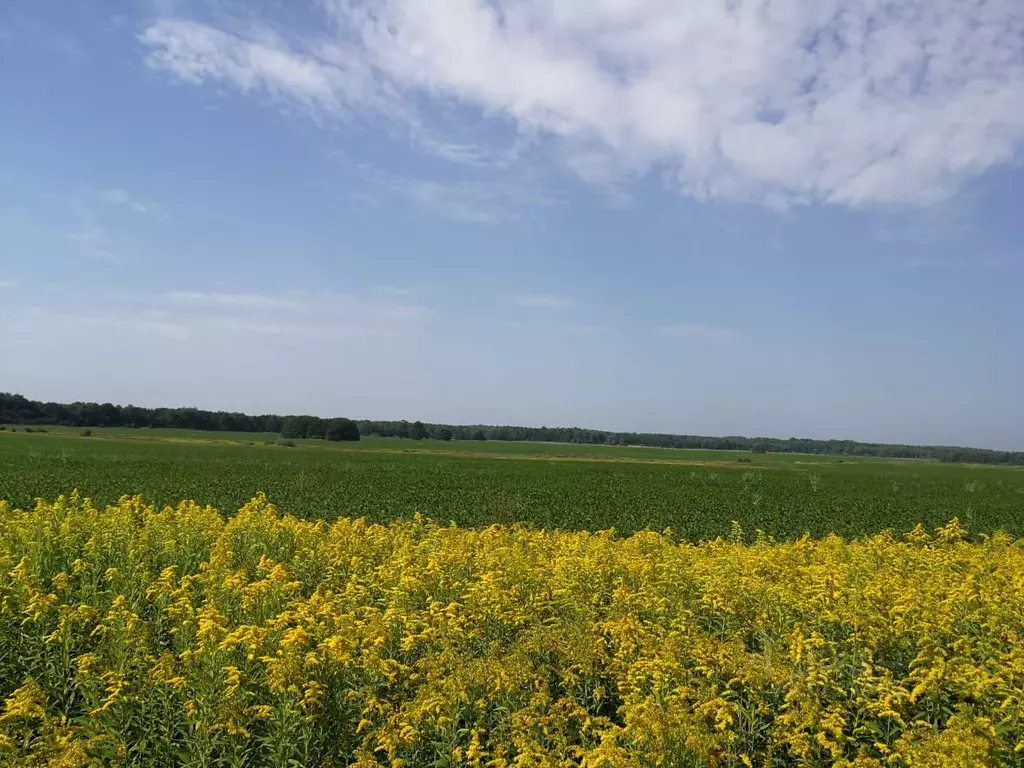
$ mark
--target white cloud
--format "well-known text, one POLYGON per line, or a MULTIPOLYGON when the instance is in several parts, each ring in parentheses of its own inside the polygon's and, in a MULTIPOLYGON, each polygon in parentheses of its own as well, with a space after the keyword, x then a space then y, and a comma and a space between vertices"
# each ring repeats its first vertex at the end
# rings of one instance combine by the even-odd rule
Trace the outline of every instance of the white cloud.
POLYGON ((106 232, 100 227, 93 225, 87 225, 79 231, 64 234, 63 237, 68 240, 84 244, 95 244, 106 239, 106 232))
POLYGON ((149 64, 193 83, 216 81, 302 107, 321 118, 371 112, 420 126, 443 155, 475 162, 497 148, 444 139, 424 116, 423 96, 433 97, 432 105, 458 104, 478 109, 484 124, 512 128, 516 139, 558 153, 559 164, 602 183, 659 169, 682 191, 701 198, 753 199, 773 205, 821 201, 854 206, 884 203, 924 205, 943 199, 968 180, 1014 159, 1024 138, 1024 58, 1020 57, 1024 7, 1018 0, 908 0, 896 4, 876 0, 740 0, 736 2, 678 2, 670 0, 326 0, 328 28, 288 39, 262 29, 242 35, 190 21, 160 19, 143 33, 149 64))
POLYGON ((567 309, 575 306, 575 302, 567 298, 551 294, 545 294, 528 294, 515 297, 516 303, 523 307, 532 308, 567 309))
POLYGON ((736 341, 738 334, 734 329, 698 324, 675 324, 659 328, 661 334, 673 338, 695 340, 703 343, 722 346, 730 345, 736 341))
POLYGON ((170 291, 163 295, 166 308, 158 315, 148 314, 145 319, 182 323, 198 332, 203 329, 225 332, 280 336, 297 335, 308 337, 344 339, 367 338, 397 338, 420 332, 429 327, 435 317, 434 310, 389 294, 367 295, 343 293, 294 291, 284 295, 182 291, 170 291))
POLYGON ((116 189, 98 191, 98 196, 109 203, 116 204, 127 204, 129 200, 127 193, 124 190, 116 189))
POLYGON ((272 344, 312 350, 353 342, 401 343, 431 332, 436 316, 431 308, 389 296, 334 293, 295 292, 286 296, 179 291, 161 295, 161 302, 114 294, 107 295, 97 304, 94 298, 70 292, 32 297, 47 304, 9 307, 11 327, 16 334, 31 329, 34 334, 56 333, 56 328, 98 338, 106 333, 112 344, 116 337, 125 343, 140 337, 178 342, 194 339, 228 348, 233 344, 272 344))
POLYGON ((404 298, 412 296, 414 292, 413 289, 404 287, 388 285, 377 286, 376 291, 382 295, 400 298, 404 298))
POLYGON ((87 220, 80 230, 63 234, 63 238, 75 244, 82 253, 90 257, 110 262, 118 262, 122 259, 108 248, 109 236, 105 229, 92 223, 87 220))
POLYGON ((43 308, 37 307, 15 314, 14 319, 16 324, 20 321, 43 328, 61 327, 84 334, 115 331, 127 333, 133 335, 154 336, 173 341, 186 341, 190 335, 190 329, 186 324, 151 318, 143 314, 116 310, 96 312, 84 311, 69 311, 52 308, 43 308))
MULTIPOLYGON (((417 178, 390 173, 362 166, 359 171, 362 178, 380 191, 408 201, 432 214, 456 221, 481 224, 491 224, 520 219, 530 210, 554 205, 557 200, 531 181, 453 181, 417 178)), ((376 205, 380 201, 364 200, 367 204, 376 205)))
POLYGON ((209 292, 179 291, 170 291, 165 294, 165 298, 171 302, 178 304, 212 307, 240 307, 269 309, 274 308, 290 308, 298 306, 298 302, 287 297, 252 294, 244 294, 209 292))
POLYGON ((12 280, 0 280, 0 289, 5 289, 17 287, 18 283, 12 280))
POLYGON ((123 206, 141 214, 147 214, 151 213, 150 206, 132 198, 123 189, 116 189, 102 190, 97 193, 102 200, 110 204, 123 206))
POLYGON ((155 217, 159 219, 167 220, 171 218, 162 206, 155 202, 147 200, 142 200, 132 195, 120 187, 100 190, 88 190, 88 194, 94 199, 107 205, 121 207, 142 215, 155 217))
POLYGON ((965 255, 950 256, 946 255, 922 254, 911 256, 905 260, 906 265, 913 268, 976 272, 983 272, 1012 266, 1020 261, 1008 255, 978 254, 970 253, 965 255))
POLYGON ((319 59, 307 53, 292 51, 284 40, 264 30, 260 35, 247 39, 195 22, 180 20, 161 20, 149 27, 140 38, 150 49, 147 61, 152 67, 170 70, 186 82, 199 83, 209 80, 229 81, 244 92, 261 92, 302 102, 310 107, 334 111, 344 106, 339 95, 357 92, 361 86, 361 66, 357 60, 344 60, 341 48, 324 46, 319 59))
POLYGON ((418 205, 443 216, 458 221, 482 223, 493 223, 518 217, 518 206, 524 201, 515 187, 497 186, 474 182, 445 183, 431 180, 407 179, 391 188, 418 205))

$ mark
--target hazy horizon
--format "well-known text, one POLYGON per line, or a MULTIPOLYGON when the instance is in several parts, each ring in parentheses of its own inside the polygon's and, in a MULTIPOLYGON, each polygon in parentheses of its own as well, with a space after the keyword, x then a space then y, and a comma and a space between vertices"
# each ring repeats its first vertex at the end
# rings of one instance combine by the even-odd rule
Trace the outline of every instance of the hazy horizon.
POLYGON ((497 427, 557 429, 582 429, 619 434, 671 435, 702 438, 725 438, 797 440, 805 439, 823 441, 831 440, 867 444, 907 445, 917 447, 937 447, 966 448, 999 451, 1017 452, 1017 449, 974 445, 909 443, 904 441, 879 441, 846 436, 827 436, 786 434, 766 435, 737 433, 721 434, 682 432, 670 432, 659 429, 608 428, 596 425, 545 423, 469 422, 450 421, 446 422, 414 417, 365 416, 346 413, 314 413, 298 410, 269 411, 265 410, 240 410, 235 408, 198 406, 194 404, 149 404, 141 402, 114 402, 107 400, 86 399, 68 400, 41 400, 19 393, 8 393, 22 396, 37 402, 56 402, 65 405, 77 402, 102 404, 109 403, 119 407, 131 406, 150 409, 171 408, 192 408, 212 412, 239 413, 250 416, 309 416, 327 419, 334 418, 347 418, 354 421, 387 422, 421 422, 425 424, 446 425, 454 427, 497 427))

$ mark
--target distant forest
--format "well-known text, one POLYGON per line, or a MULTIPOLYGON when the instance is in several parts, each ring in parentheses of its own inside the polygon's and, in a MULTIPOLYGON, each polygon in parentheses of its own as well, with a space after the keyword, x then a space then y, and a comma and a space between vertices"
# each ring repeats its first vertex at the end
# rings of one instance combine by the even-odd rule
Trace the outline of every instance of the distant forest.
POLYGON ((34 401, 17 394, 0 393, 0 424, 33 425, 49 424, 79 427, 174 428, 182 429, 266 433, 278 433, 284 438, 295 438, 352 441, 364 436, 396 437, 409 439, 539 441, 545 442, 643 446, 669 448, 791 453, 929 459, 947 462, 959 462, 1024 465, 1024 453, 962 447, 867 443, 848 440, 821 440, 804 438, 722 437, 606 431, 571 427, 536 427, 438 424, 421 422, 354 420, 346 418, 326 418, 304 415, 249 415, 235 412, 209 411, 193 408, 150 408, 81 402, 67 404, 34 401))

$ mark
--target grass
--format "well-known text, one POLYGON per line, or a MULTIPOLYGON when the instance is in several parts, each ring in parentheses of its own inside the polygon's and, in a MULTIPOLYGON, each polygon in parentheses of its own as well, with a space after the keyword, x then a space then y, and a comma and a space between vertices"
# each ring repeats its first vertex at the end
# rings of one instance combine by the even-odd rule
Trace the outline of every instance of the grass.
MULTIPOLYGON (((467 441, 415 440, 393 438, 365 437, 357 444, 326 443, 320 440, 299 440, 294 442, 310 449, 374 451, 410 453, 440 453, 456 455, 544 458, 565 458, 627 460, 645 460, 685 464, 699 462, 720 464, 735 463, 762 467, 853 462, 893 462, 891 459, 779 453, 753 454, 747 451, 732 451, 664 448, 641 446, 598 445, 517 441, 467 441)), ((280 437, 277 433, 218 432, 196 430, 139 428, 95 428, 88 428, 91 437, 121 440, 249 445, 278 444, 280 437)), ((77 427, 47 426, 45 434, 66 437, 80 437, 85 430, 77 427)), ((24 427, 13 427, 8 424, 7 428, 24 432, 24 427)))
POLYGON ((101 503, 114 503, 122 494, 140 494, 156 504, 175 504, 184 498, 226 509, 236 509, 261 490, 285 512, 331 520, 343 516, 385 521, 420 512, 435 519, 473 526, 520 522, 548 528, 632 531, 669 528, 691 540, 727 535, 734 519, 749 533, 759 529, 778 538, 834 532, 850 537, 886 529, 907 530, 919 522, 933 528, 957 516, 975 533, 1003 529, 1018 535, 1024 533, 1024 471, 1012 468, 947 465, 920 461, 840 460, 830 457, 527 443, 414 441, 370 438, 353 445, 300 440, 294 449, 277 446, 277 436, 168 430, 92 430, 92 437, 81 437, 81 430, 48 426, 46 433, 0 432, 0 496, 19 507, 75 489, 101 503))

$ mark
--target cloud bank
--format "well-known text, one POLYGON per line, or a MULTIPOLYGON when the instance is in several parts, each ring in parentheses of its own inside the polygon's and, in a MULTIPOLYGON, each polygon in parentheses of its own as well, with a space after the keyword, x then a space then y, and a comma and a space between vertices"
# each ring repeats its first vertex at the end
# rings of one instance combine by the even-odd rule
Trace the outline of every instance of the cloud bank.
POLYGON ((602 182, 656 172, 672 187, 695 197, 783 204, 826 202, 850 206, 881 204, 926 205, 948 197, 969 180, 1016 157, 1024 135, 1024 5, 1017 0, 738 0, 682 3, 666 0, 325 0, 310 5, 308 25, 299 30, 268 19, 258 27, 234 23, 222 28, 183 18, 158 19, 141 33, 148 64, 190 83, 214 82, 305 110, 319 120, 344 120, 371 115, 418 134, 423 149, 453 162, 477 162, 510 150, 500 142, 532 145, 565 171, 602 182), (453 106, 470 108, 479 123, 467 144, 464 130, 449 136, 452 120, 438 118, 453 106))

